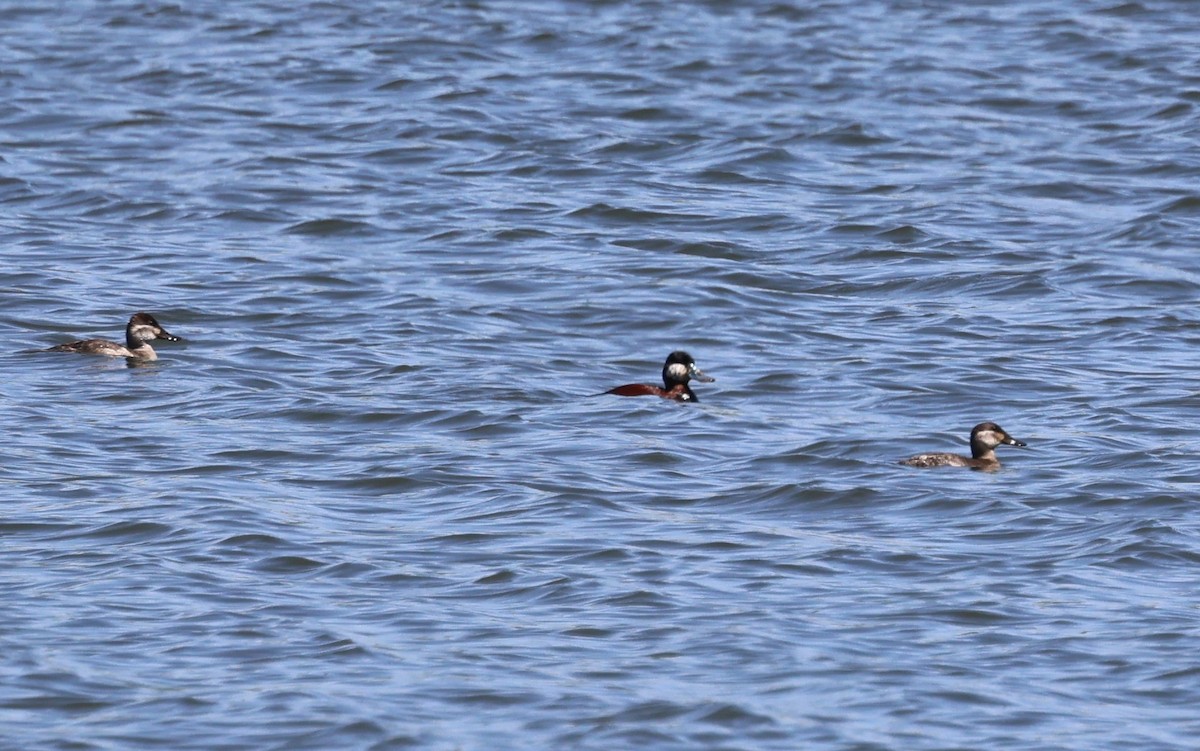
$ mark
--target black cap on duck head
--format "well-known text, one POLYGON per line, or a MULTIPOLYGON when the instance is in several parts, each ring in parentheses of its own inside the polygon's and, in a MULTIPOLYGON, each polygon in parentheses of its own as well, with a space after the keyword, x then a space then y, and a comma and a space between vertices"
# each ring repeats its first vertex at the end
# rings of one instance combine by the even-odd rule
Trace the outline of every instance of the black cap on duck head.
POLYGON ((972 436, 984 431, 996 431, 1003 432, 1003 429, 996 423, 989 421, 978 424, 972 428, 971 432, 972 436))
POLYGON ((667 357, 663 370, 663 382, 669 388, 676 384, 685 384, 692 378, 705 382, 711 382, 715 380, 698 369, 693 358, 687 353, 683 351, 674 351, 667 357))
POLYGON ((182 340, 178 337, 173 335, 166 331, 151 314, 144 312, 138 312, 132 315, 127 325, 127 337, 134 335, 139 339, 147 341, 156 339, 177 342, 182 340))
POLYGON ((1014 438, 996 423, 988 421, 976 425, 971 432, 971 443, 973 447, 978 443, 990 448, 1003 444, 1021 447, 1026 447, 1026 443, 1014 438))

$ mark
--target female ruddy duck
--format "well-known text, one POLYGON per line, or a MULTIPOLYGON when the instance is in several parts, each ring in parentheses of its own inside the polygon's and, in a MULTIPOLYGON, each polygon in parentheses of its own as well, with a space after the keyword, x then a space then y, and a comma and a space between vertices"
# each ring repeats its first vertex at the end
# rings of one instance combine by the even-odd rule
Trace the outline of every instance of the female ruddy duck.
POLYGON ((139 312, 132 315, 126 327, 126 346, 105 339, 91 339, 62 344, 49 348, 48 351, 68 352, 130 358, 149 361, 158 359, 149 342, 155 339, 177 342, 182 339, 167 332, 151 314, 144 312, 139 312))
POLYGON ((698 398, 687 384, 691 378, 704 382, 711 382, 716 380, 698 369, 693 359, 687 352, 676 351, 667 356, 662 373, 665 388, 647 384, 625 384, 603 393, 624 396, 634 396, 651 395, 682 402, 697 402, 698 398))
POLYGON ((972 456, 968 457, 949 453, 930 453, 918 455, 898 462, 903 465, 924 468, 949 466, 958 467, 968 467, 979 470, 992 471, 999 469, 1000 465, 993 449, 1002 444, 1024 447, 1028 444, 1010 436, 1007 432, 994 422, 984 422, 975 426, 971 432, 970 441, 972 456))

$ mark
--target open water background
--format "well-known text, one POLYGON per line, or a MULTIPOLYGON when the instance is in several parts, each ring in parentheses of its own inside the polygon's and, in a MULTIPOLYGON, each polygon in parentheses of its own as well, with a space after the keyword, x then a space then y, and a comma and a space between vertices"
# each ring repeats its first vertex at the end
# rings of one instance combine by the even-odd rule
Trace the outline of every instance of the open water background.
POLYGON ((1193 2, 1094 0, 723 2, 20 2, 0 5, 0 397, 0 614, 0 747, 25 750, 224 749, 1189 749, 1200 739, 1200 519, 1196 483, 1200 319, 1200 16, 1193 2), (145 308, 180 337, 151 365, 31 351, 90 335, 119 339, 128 314, 145 308), (922 450, 965 450, 969 427, 991 418, 1030 446, 1001 449, 1002 472, 914 471, 894 462, 922 450), (656 380, 667 352, 681 347, 719 380, 697 386, 700 405, 591 395, 621 383, 656 380))

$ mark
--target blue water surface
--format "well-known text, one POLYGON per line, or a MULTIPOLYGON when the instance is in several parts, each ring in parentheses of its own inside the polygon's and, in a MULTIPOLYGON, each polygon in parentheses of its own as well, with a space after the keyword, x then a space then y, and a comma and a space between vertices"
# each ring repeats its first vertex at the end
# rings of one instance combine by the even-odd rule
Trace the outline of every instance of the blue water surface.
POLYGON ((7 3, 0 14, 0 336, 3 513, 0 517, 0 747, 26 751, 160 749, 730 749, 1191 751, 1200 735, 1200 533, 1195 466, 1200 274, 1200 76, 1194 5, 1179 0, 763 2, 167 2, 7 3), (184 342, 159 342, 151 364, 39 351, 81 337, 121 338, 126 319, 146 309, 184 342), (994 419, 1029 447, 1000 449, 1000 472, 914 470, 895 462, 918 451, 966 451, 969 430, 994 419), (686 349, 717 381, 694 384, 699 404, 596 395, 623 382, 656 382, 667 353, 686 349))

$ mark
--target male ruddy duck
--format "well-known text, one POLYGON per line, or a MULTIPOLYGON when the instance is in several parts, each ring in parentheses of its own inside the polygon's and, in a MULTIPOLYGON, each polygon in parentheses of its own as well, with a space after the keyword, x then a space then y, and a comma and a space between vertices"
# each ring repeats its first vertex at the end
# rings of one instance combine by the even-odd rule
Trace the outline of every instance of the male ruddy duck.
POLYGON ((151 314, 144 312, 139 312, 132 315, 126 327, 126 346, 104 339, 90 339, 53 346, 46 351, 70 352, 118 357, 132 358, 149 361, 158 359, 149 342, 155 339, 177 342, 182 339, 167 332, 151 314))
POLYGON ((985 422, 977 425, 971 431, 970 441, 972 456, 968 457, 949 453, 934 453, 922 454, 900 461, 902 465, 924 468, 949 466, 958 467, 968 467, 979 470, 994 471, 1000 467, 1000 463, 996 457, 994 449, 1001 444, 1025 447, 1026 443, 1014 438, 994 422, 985 422))
POLYGON ((687 352, 676 351, 667 356, 662 373, 665 388, 647 384, 625 384, 603 393, 624 396, 633 396, 652 395, 683 402, 697 402, 698 398, 687 384, 691 378, 704 382, 711 382, 716 380, 698 369, 693 358, 687 352))

